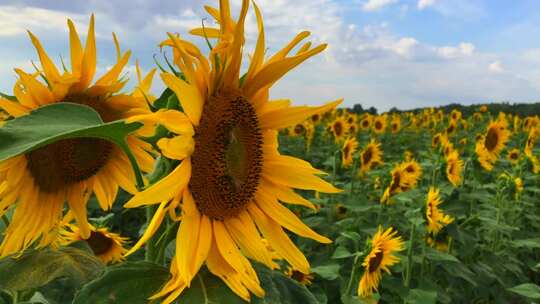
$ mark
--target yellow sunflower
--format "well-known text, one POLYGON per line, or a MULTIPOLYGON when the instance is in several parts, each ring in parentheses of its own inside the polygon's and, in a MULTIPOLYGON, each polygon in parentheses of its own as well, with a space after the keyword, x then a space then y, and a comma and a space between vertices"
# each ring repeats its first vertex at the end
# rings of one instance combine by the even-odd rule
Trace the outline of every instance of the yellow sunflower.
MULTIPOLYGON (((46 234, 53 230, 62 217, 65 201, 74 215, 83 237, 88 238, 91 233, 91 227, 87 220, 86 203, 93 192, 103 210, 111 209, 119 187, 131 193, 135 193, 135 179, 127 156, 115 145, 102 139, 92 138, 62 139, 61 140, 0 163, 0 180, 5 180, 6 190, 0 193, 0 216, 11 206, 15 206, 12 222, 6 230, 4 239, 0 247, 0 257, 15 253, 28 247, 35 241, 42 238, 41 245, 48 245, 46 234)), ((122 55, 115 35, 114 38, 118 57, 115 65, 92 85, 96 67, 96 50, 94 28, 94 19, 92 15, 84 50, 72 21, 68 20, 71 54, 71 71, 64 70, 60 72, 46 53, 38 39, 32 33, 28 33, 41 61, 42 72, 30 74, 15 68, 19 78, 13 90, 18 102, 0 99, 0 107, 14 117, 25 115, 35 109, 54 103, 68 102, 82 104, 93 108, 105 122, 124 119, 136 114, 150 113, 147 102, 142 96, 146 94, 151 84, 153 71, 139 85, 134 93, 130 95, 118 93, 127 81, 119 77, 130 56, 129 51, 122 55), (38 76, 46 79, 46 83, 39 82, 38 76)), ((127 141, 143 171, 151 171, 153 164, 153 158, 148 152, 152 147, 133 135, 129 135, 127 141)), ((149 128, 144 128, 139 134, 147 132, 149 128)))
POLYGON ((434 149, 440 146, 442 142, 443 133, 437 133, 432 138, 432 140, 431 144, 434 149))
POLYGON ((450 183, 456 187, 460 185, 462 181, 462 172, 464 164, 462 159, 461 161, 458 151, 452 151, 446 158, 446 176, 450 183))
POLYGON ((382 270, 390 274, 390 270, 389 267, 394 265, 399 262, 399 258, 393 254, 395 253, 404 250, 404 243, 401 237, 397 236, 397 231, 393 231, 391 227, 384 231, 380 226, 370 242, 371 248, 362 265, 364 268, 364 272, 360 280, 358 291, 358 295, 363 298, 371 296, 376 291, 378 291, 378 287, 382 278, 382 270))
POLYGON ((317 124, 321 119, 321 114, 315 114, 311 116, 311 120, 313 124, 317 124))
POLYGON ((128 251, 124 246, 125 246, 129 238, 122 237, 118 234, 110 232, 107 228, 95 228, 94 226, 90 226, 90 237, 84 237, 81 232, 81 229, 77 226, 69 223, 66 228, 61 233, 66 245, 70 244, 77 241, 85 241, 92 250, 94 254, 106 264, 122 262, 125 259, 124 256, 128 251))
MULTIPOLYGON (((174 220, 181 220, 176 241, 176 253, 170 268, 172 278, 152 299, 163 298, 160 303, 171 303, 188 287, 204 262, 211 273, 221 278, 234 292, 249 302, 251 292, 260 298, 265 294, 248 257, 272 268, 274 264, 270 253, 262 240, 263 235, 275 251, 296 270, 306 274, 310 274, 310 267, 306 258, 290 239, 283 227, 295 234, 329 244, 330 239, 318 234, 307 226, 280 202, 302 205, 316 209, 311 203, 294 192, 293 188, 332 193, 341 191, 319 177, 323 172, 314 168, 307 162, 293 157, 280 155, 278 151, 277 130, 296 124, 317 113, 321 114, 336 107, 341 100, 319 107, 290 107, 288 101, 269 101, 269 88, 287 72, 309 58, 323 51, 327 45, 312 46, 308 41, 297 53, 290 54, 291 50, 309 35, 305 32, 301 33, 284 48, 266 60, 263 21, 258 7, 253 3, 259 31, 255 50, 245 75, 241 75, 244 41, 244 23, 251 1, 244 0, 237 20, 232 19, 229 2, 220 0, 220 9, 207 7, 208 12, 219 21, 219 29, 206 28, 208 38, 218 38, 207 60, 194 44, 173 35, 162 44, 173 47, 175 63, 184 74, 185 80, 168 73, 160 75, 166 85, 174 91, 184 111, 169 110, 133 118, 145 122, 158 121, 177 136, 170 138, 163 138, 157 144, 166 157, 177 159, 180 163, 170 174, 133 197, 125 206, 129 208, 159 203, 159 207, 145 233, 130 253, 141 247, 155 232, 168 212, 174 220), (181 208, 181 218, 175 215, 181 208)), ((195 34, 204 29, 195 29, 195 34)))
POLYGON ((334 121, 330 123, 330 130, 332 133, 334 137, 336 142, 339 142, 343 140, 347 132, 348 128, 346 121, 343 117, 337 117, 334 121))
POLYGON ((450 118, 451 120, 456 122, 461 119, 462 115, 462 114, 459 110, 455 109, 453 110, 452 110, 450 114, 450 118))
POLYGON ((498 158, 500 153, 505 147, 509 139, 510 133, 505 126, 504 121, 498 120, 490 123, 487 128, 485 135, 480 138, 476 145, 476 151, 480 164, 488 171, 492 170, 494 164, 498 158))
POLYGON ((440 233, 436 235, 428 234, 427 233, 426 240, 426 244, 435 249, 442 252, 448 252, 449 250, 449 245, 452 239, 451 238, 447 233, 440 233))
POLYGON ((407 191, 415 187, 420 179, 422 173, 422 169, 420 165, 414 160, 410 160, 402 163, 395 166, 391 172, 391 181, 389 186, 385 190, 381 198, 380 202, 384 204, 390 204, 390 197, 395 194, 407 191))
POLYGON ((366 130, 370 128, 371 126, 372 120, 372 116, 368 113, 367 112, 360 122, 360 126, 362 130, 366 130))
POLYGON ((457 122, 455 120, 451 120, 448 126, 445 130, 446 135, 449 136, 455 133, 456 133, 457 129, 457 122))
POLYGON ((391 121, 391 131, 393 134, 397 134, 400 131, 401 127, 401 121, 399 117, 397 117, 391 121))
POLYGON ((445 226, 453 222, 455 220, 451 216, 444 214, 438 207, 442 202, 439 195, 439 189, 433 188, 435 187, 430 187, 427 198, 426 203, 426 209, 427 229, 432 235, 436 235, 445 226))
POLYGON ((352 164, 353 160, 354 153, 356 152, 358 145, 357 139, 353 137, 349 137, 344 143, 341 151, 342 157, 342 166, 346 168, 347 167, 348 167, 352 164))
POLYGON ((372 123, 372 130, 377 134, 381 134, 385 132, 387 125, 387 120, 385 115, 381 115, 375 117, 372 123))
POLYGON ((364 174, 371 170, 377 166, 383 163, 383 153, 381 149, 381 144, 374 139, 371 139, 369 143, 361 153, 360 156, 360 174, 364 174))
POLYGON ((486 113, 488 111, 488 107, 486 105, 482 105, 481 107, 480 105, 479 112, 484 113, 486 113))
POLYGON ((518 149, 514 148, 515 149, 510 150, 507 155, 507 159, 509 160, 512 165, 514 165, 518 163, 520 155, 520 151, 518 149))

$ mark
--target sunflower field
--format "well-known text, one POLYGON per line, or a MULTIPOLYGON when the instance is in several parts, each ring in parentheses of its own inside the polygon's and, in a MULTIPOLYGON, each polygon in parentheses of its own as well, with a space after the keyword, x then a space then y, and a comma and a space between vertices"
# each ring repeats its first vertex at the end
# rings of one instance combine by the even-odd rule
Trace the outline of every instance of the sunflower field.
POLYGON ((118 61, 102 75, 96 75, 97 49, 92 15, 84 44, 72 21, 68 20, 69 60, 56 65, 35 35, 28 33, 39 60, 32 72, 14 68, 18 77, 12 92, 0 95, 0 304, 23 303, 61 304, 140 303, 303 303, 540 303, 540 117, 492 111, 488 105, 478 106, 472 116, 430 108, 412 112, 356 113, 340 106, 341 98, 318 106, 294 106, 288 99, 271 100, 271 87, 290 71, 328 47, 308 40, 310 32, 301 32, 279 51, 267 54, 263 14, 254 2, 243 0, 240 12, 232 12, 228 0, 221 0, 218 7, 205 6, 214 23, 190 30, 191 37, 164 32, 161 48, 168 51, 148 74, 142 75, 137 63, 135 89, 126 90, 128 80, 123 71, 131 57, 113 33, 118 61), (245 19, 249 11, 256 16, 258 37, 252 50, 245 49, 245 19), (152 85, 161 80, 167 89, 154 96, 152 85))

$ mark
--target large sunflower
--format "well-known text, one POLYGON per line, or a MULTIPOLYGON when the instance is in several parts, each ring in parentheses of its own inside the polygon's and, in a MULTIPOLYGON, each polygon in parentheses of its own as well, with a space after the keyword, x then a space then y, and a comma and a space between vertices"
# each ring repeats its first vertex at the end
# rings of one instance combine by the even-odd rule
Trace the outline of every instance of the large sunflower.
POLYGON ((505 122, 500 120, 498 120, 490 123, 487 128, 485 135, 478 140, 476 146, 476 151, 480 164, 488 171, 492 170, 494 164, 499 157, 500 152, 504 149, 509 139, 510 135, 510 131, 507 130, 505 122))
POLYGON ((321 114, 335 107, 340 101, 319 107, 290 107, 288 101, 268 101, 269 88, 291 69, 325 49, 326 44, 311 48, 309 41, 295 55, 289 52, 310 34, 303 31, 284 48, 266 61, 263 21, 259 9, 253 3, 259 30, 257 44, 246 74, 241 76, 244 39, 244 23, 249 5, 249 0, 243 0, 238 20, 232 19, 228 0, 220 1, 220 9, 206 8, 219 22, 219 29, 206 28, 193 30, 196 34, 205 30, 209 38, 218 38, 207 60, 195 45, 172 34, 164 44, 173 47, 175 63, 183 73, 185 80, 167 73, 161 75, 166 85, 174 91, 184 111, 168 110, 138 117, 133 120, 160 122, 176 136, 159 140, 158 145, 164 156, 182 161, 170 174, 132 198, 125 206, 130 208, 159 203, 159 207, 144 235, 130 252, 139 248, 155 233, 168 211, 177 221, 176 209, 180 208, 182 212, 176 243, 176 254, 171 265, 172 278, 152 299, 164 297, 161 303, 172 303, 190 283, 205 261, 210 272, 218 276, 237 294, 248 301, 251 292, 260 297, 264 295, 257 276, 247 257, 271 267, 275 266, 270 252, 263 242, 262 235, 275 251, 296 270, 306 274, 310 272, 308 261, 284 231, 283 227, 293 233, 324 243, 331 243, 329 239, 314 232, 280 202, 315 207, 311 203, 294 192, 292 188, 331 193, 340 191, 317 176, 323 173, 304 161, 296 158, 280 155, 278 151, 277 130, 298 123, 315 114, 321 114))
POLYGON ((379 227, 371 241, 371 248, 362 265, 364 266, 364 272, 361 278, 358 289, 358 295, 365 298, 371 296, 376 290, 377 292, 382 276, 382 271, 390 273, 389 267, 399 262, 399 258, 393 254, 404 249, 404 243, 402 240, 392 228, 389 228, 383 232, 382 227, 379 227))
POLYGON ((427 198, 426 203, 426 209, 427 229, 432 235, 436 235, 445 226, 453 222, 454 220, 451 216, 444 214, 438 207, 442 202, 439 195, 439 190, 433 187, 430 187, 427 198))
POLYGON ((382 160, 383 153, 381 149, 381 144, 374 139, 371 139, 369 143, 364 150, 360 153, 360 174, 364 174, 366 173, 378 165, 383 163, 383 158, 382 160))
POLYGON ((91 226, 91 232, 89 237, 83 237, 81 233, 81 229, 75 225, 69 224, 61 233, 66 245, 78 241, 85 241, 91 249, 95 255, 105 263, 116 263, 121 262, 125 259, 124 255, 129 251, 125 248, 128 238, 123 237, 116 233, 110 232, 107 227, 98 228, 91 226))
MULTIPOLYGON (((86 205, 90 195, 94 192, 101 207, 105 210, 109 209, 114 201, 119 187, 131 193, 137 192, 134 186, 134 175, 127 157, 120 148, 105 140, 93 138, 78 138, 61 140, 0 163, 0 180, 5 180, 6 190, 0 193, 0 216, 12 206, 16 206, 11 223, 5 232, 5 236, 0 248, 0 257, 15 253, 26 248, 35 241, 42 238, 41 245, 48 245, 44 241, 61 219, 65 201, 73 213, 84 238, 90 237, 91 227, 87 220, 86 205)), ((92 15, 84 51, 72 21, 68 20, 71 54, 71 71, 64 70, 62 75, 44 50, 38 39, 30 32, 30 38, 37 51, 43 69, 39 73, 29 74, 19 69, 15 69, 19 78, 13 90, 18 102, 0 99, 0 107, 14 117, 25 115, 35 109, 54 103, 68 102, 82 104, 93 108, 105 122, 126 118, 132 115, 149 112, 146 99, 141 96, 150 85, 152 76, 147 77, 138 87, 136 93, 129 95, 116 93, 125 86, 126 80, 119 77, 130 56, 129 51, 121 55, 118 43, 114 36, 118 56, 117 63, 104 75, 92 85, 96 67, 96 50, 94 28, 94 19, 92 15), (46 79, 46 83, 38 82, 38 76, 46 79)), ((151 171, 153 163, 153 159, 147 151, 152 147, 133 135, 129 135, 127 141, 143 171, 151 171)))
POLYGON ((460 185, 462 180, 462 172, 464 164, 463 160, 461 160, 457 151, 452 151, 446 158, 446 175, 451 184, 456 187, 460 185))
POLYGON ((349 137, 344 143, 341 151, 342 157, 342 166, 344 167, 348 167, 352 164, 353 160, 354 153, 356 152, 358 146, 358 142, 355 137, 349 137))

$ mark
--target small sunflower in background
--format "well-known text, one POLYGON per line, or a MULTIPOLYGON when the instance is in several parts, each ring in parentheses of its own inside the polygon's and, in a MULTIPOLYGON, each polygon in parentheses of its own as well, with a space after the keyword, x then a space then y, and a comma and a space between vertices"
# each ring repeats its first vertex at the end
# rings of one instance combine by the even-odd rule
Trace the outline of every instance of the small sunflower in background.
POLYGON ((393 134, 397 134, 401 129, 401 121, 399 117, 395 117, 397 118, 392 119, 390 126, 391 131, 393 134))
POLYGON ((446 158, 446 174, 447 178, 451 184, 455 187, 459 186, 462 181, 462 174, 464 163, 460 158, 458 151, 452 151, 446 158))
POLYGON ((371 170, 377 166, 383 163, 383 153, 381 148, 381 144, 375 139, 371 139, 369 143, 360 154, 360 170, 359 174, 364 174, 371 170))
POLYGON ((445 130, 445 134, 448 136, 450 136, 456 133, 457 129, 457 122, 453 120, 451 120, 448 126, 445 130))
POLYGON ((391 181, 389 186, 385 190, 381 198, 380 202, 384 204, 390 204, 390 199, 392 195, 410 190, 416 186, 421 176, 422 172, 422 168, 415 160, 411 160, 402 163, 395 166, 391 172, 391 181))
POLYGON ((312 115, 310 118, 312 123, 315 125, 321 121, 321 114, 317 114, 319 113, 312 115))
MULTIPOLYGON (((120 187, 131 193, 136 193, 134 174, 128 158, 120 148, 107 140, 96 138, 75 138, 60 140, 0 163, 0 178, 5 180, 6 190, 0 193, 0 216, 12 206, 16 206, 11 223, 7 228, 0 249, 0 258, 25 249, 41 237, 40 246, 46 246, 47 234, 56 228, 62 217, 65 202, 73 214, 82 235, 89 238, 92 229, 88 222, 86 205, 91 195, 95 193, 98 203, 104 211, 110 209, 120 187)), ((150 113, 148 92, 155 69, 144 79, 139 75, 139 85, 131 95, 119 93, 128 80, 120 76, 129 59, 130 50, 122 54, 116 37, 113 33, 117 54, 117 63, 92 85, 96 70, 96 48, 94 28, 94 19, 92 15, 84 50, 72 20, 68 20, 71 56, 71 72, 65 67, 60 71, 46 53, 37 37, 29 32, 30 38, 37 52, 43 70, 30 74, 15 68, 19 78, 14 88, 15 101, 0 98, 0 107, 14 117, 22 116, 34 110, 51 104, 69 102, 88 106, 95 110, 104 122, 125 119, 137 114, 150 113)), ((147 126, 127 137, 127 142, 143 172, 152 171, 154 160, 150 153, 152 146, 135 135, 148 135, 153 126, 147 126)))
POLYGON ((452 110, 450 114, 450 118, 451 120, 456 122, 460 120, 462 118, 462 114, 459 110, 455 109, 453 110, 452 110))
POLYGON ((482 105, 481 107, 480 105, 479 112, 484 113, 486 113, 488 111, 488 107, 486 105, 482 105))
POLYGON ((387 125, 387 119, 385 115, 381 115, 375 117, 372 123, 372 130, 377 134, 381 134, 385 132, 387 125))
POLYGON ((324 50, 326 45, 301 44, 309 35, 308 31, 299 34, 285 47, 267 59, 262 15, 257 6, 253 3, 259 33, 255 49, 244 76, 242 71, 245 46, 244 25, 251 1, 243 0, 238 19, 233 19, 228 1, 223 0, 219 8, 205 7, 218 22, 219 28, 194 28, 193 33, 216 41, 207 59, 193 43, 172 34, 161 44, 172 48, 175 63, 186 78, 184 79, 170 73, 161 73, 162 80, 177 96, 183 110, 165 110, 133 118, 129 121, 159 122, 172 133, 173 137, 160 139, 157 144, 164 156, 177 160, 179 164, 168 175, 137 194, 125 204, 126 209, 149 205, 158 205, 152 221, 139 241, 128 254, 137 250, 153 236, 167 214, 180 223, 176 241, 177 250, 170 266, 171 277, 162 289, 149 299, 171 304, 190 284, 204 264, 242 299, 249 301, 252 294, 262 298, 265 293, 249 258, 272 268, 275 264, 267 246, 262 242, 263 236, 279 256, 295 269, 305 274, 310 274, 310 263, 283 230, 327 244, 333 241, 315 232, 300 220, 283 202, 315 208, 313 204, 296 193, 293 189, 314 190, 327 193, 336 193, 341 191, 318 176, 324 173, 312 167, 309 162, 279 153, 277 131, 303 121, 315 114, 322 114, 335 108, 341 100, 317 107, 291 107, 288 100, 269 100, 270 88, 290 70, 324 50), (291 52, 298 44, 300 50, 291 52), (175 216, 180 212, 181 219, 175 216))
POLYGON ((453 143, 449 141, 447 141, 443 146, 443 154, 446 158, 447 157, 455 151, 455 149, 453 143))
POLYGON ((311 285, 314 278, 314 274, 310 273, 306 274, 300 271, 293 269, 292 267, 288 266, 287 268, 286 275, 290 278, 300 283, 305 286, 307 286, 311 285))
POLYGON ((426 202, 426 208, 427 230, 431 234, 435 235, 441 231, 443 227, 447 226, 455 220, 449 215, 443 213, 439 208, 439 206, 442 202, 440 195, 440 190, 434 187, 430 187, 427 197, 426 202))
POLYGON ((304 136, 306 132, 306 128, 304 124, 305 123, 298 123, 292 127, 292 132, 290 133, 294 136, 304 136))
POLYGON ((413 152, 412 152, 409 150, 405 150, 403 154, 405 156, 403 156, 405 161, 409 161, 413 160, 414 156, 413 152))
POLYGON ((360 127, 362 130, 366 130, 370 128, 372 123, 372 116, 368 113, 367 112, 361 120, 360 123, 360 127))
POLYGON ((514 148, 508 152, 507 157, 508 161, 513 165, 515 165, 518 163, 520 156, 520 152, 518 149, 514 148))
POLYGON ((382 270, 389 274, 390 274, 390 267, 398 263, 400 260, 394 253, 404 250, 404 243, 401 237, 397 236, 397 232, 390 228, 389 228, 384 231, 380 226, 370 242, 370 250, 368 254, 365 258, 362 264, 364 268, 364 272, 360 280, 357 294, 363 298, 370 297, 374 292, 378 290, 382 276, 382 270))
POLYGON ((342 160, 342 166, 345 168, 350 167, 353 162, 354 153, 356 152, 358 145, 358 143, 355 137, 351 137, 347 139, 346 139, 343 145, 341 150, 342 160))
POLYGON ((461 139, 460 138, 459 143, 462 147, 463 146, 467 145, 468 141, 469 140, 465 137, 461 139))
POLYGON ((346 120, 342 117, 338 116, 334 121, 330 123, 330 130, 334 137, 336 143, 341 142, 347 134, 348 128, 346 120))
POLYGON ((106 227, 97 228, 93 226, 90 226, 90 236, 86 237, 82 235, 81 230, 77 225, 68 224, 61 233, 64 241, 64 245, 68 245, 74 242, 81 241, 85 241, 96 256, 106 264, 109 264, 121 262, 125 260, 125 254, 129 251, 125 248, 129 239, 112 232, 106 227))
POLYGON ((442 141, 443 133, 435 133, 437 134, 433 135, 431 143, 432 147, 433 148, 435 149, 439 147, 442 143, 442 141))

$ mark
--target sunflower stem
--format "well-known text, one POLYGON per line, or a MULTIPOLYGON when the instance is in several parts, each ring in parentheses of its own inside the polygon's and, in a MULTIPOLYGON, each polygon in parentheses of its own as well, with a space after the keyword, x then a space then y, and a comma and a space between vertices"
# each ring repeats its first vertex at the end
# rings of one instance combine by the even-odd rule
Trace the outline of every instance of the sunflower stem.
POLYGON ((407 254, 407 264, 406 275, 404 284, 405 288, 410 286, 411 275, 413 268, 412 260, 413 254, 413 250, 415 231, 416 227, 414 223, 411 226, 411 231, 409 239, 409 246, 407 254))
POLYGON ((351 273, 347 287, 345 293, 346 296, 350 296, 352 291, 353 284, 359 268, 359 261, 360 255, 357 254, 355 257, 352 268, 351 273))
POLYGON ((352 196, 354 192, 354 185, 356 173, 356 169, 358 164, 357 164, 358 162, 356 158, 355 158, 352 165, 351 172, 350 192, 351 197, 352 196))
POLYGON ((144 187, 144 181, 142 175, 142 173, 136 159, 125 138, 121 141, 117 143, 127 156, 134 172, 136 180, 136 183, 138 190, 142 190, 144 187))

